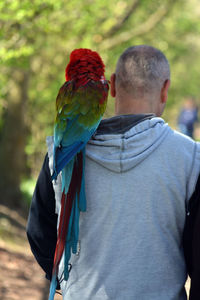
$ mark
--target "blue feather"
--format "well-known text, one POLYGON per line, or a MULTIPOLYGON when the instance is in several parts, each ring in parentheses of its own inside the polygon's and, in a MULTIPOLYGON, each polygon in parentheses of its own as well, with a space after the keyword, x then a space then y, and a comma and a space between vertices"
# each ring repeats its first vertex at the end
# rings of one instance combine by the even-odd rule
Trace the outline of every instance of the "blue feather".
POLYGON ((62 192, 65 191, 65 195, 67 193, 70 183, 72 175, 73 168, 74 162, 74 158, 72 158, 70 162, 69 162, 65 168, 63 168, 62 173, 62 192))
MULTIPOLYGON (((75 141, 76 133, 77 135, 76 130, 80 130, 80 126, 73 126, 73 127, 65 139, 62 140, 62 147, 54 146, 54 152, 53 169, 54 171, 52 176, 52 180, 56 179, 59 173, 70 161, 75 155, 83 149, 90 138, 94 133, 96 129, 97 125, 89 130, 84 130, 83 134, 82 132, 81 140, 75 141), (73 143, 72 145, 72 141, 74 141, 73 143)), ((83 130, 82 126, 81 129, 83 130)))
POLYGON ((82 175, 81 186, 79 200, 79 207, 80 211, 85 212, 86 210, 86 203, 85 186, 85 149, 84 147, 82 151, 83 155, 83 168, 82 175))
POLYGON ((51 283, 50 286, 49 296, 48 300, 54 300, 54 296, 56 291, 57 284, 57 280, 56 275, 55 273, 52 277, 51 283))
POLYGON ((55 150, 54 163, 54 171, 52 176, 52 180, 56 179, 59 173, 72 159, 85 145, 83 142, 78 142, 71 145, 72 146, 58 148, 58 146, 55 150))

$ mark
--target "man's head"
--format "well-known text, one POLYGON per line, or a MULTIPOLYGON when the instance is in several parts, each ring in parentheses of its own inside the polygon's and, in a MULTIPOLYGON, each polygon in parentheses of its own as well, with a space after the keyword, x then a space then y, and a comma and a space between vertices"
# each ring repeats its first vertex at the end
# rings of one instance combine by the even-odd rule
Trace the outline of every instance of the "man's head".
POLYGON ((161 115, 164 109, 167 98, 167 92, 170 82, 170 73, 169 64, 163 53, 157 49, 146 45, 142 45, 138 46, 134 46, 126 49, 120 57, 117 64, 116 71, 111 77, 111 95, 116 98, 116 114, 133 113, 154 113, 159 116, 161 115))

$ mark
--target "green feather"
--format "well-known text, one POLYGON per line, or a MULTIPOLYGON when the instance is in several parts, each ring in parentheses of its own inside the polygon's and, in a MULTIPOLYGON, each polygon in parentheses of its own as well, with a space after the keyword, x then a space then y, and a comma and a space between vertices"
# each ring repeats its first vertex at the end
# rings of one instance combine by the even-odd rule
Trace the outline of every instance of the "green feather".
POLYGON ((106 107, 106 101, 100 104, 103 96, 103 93, 107 92, 101 82, 91 82, 85 86, 82 86, 75 90, 73 90, 73 82, 69 82, 64 84, 59 93, 56 102, 57 108, 57 112, 56 123, 59 124, 59 129, 63 131, 64 126, 66 126, 66 119, 70 117, 72 119, 78 116, 78 120, 79 124, 88 129, 97 123, 102 116, 105 111, 106 107))

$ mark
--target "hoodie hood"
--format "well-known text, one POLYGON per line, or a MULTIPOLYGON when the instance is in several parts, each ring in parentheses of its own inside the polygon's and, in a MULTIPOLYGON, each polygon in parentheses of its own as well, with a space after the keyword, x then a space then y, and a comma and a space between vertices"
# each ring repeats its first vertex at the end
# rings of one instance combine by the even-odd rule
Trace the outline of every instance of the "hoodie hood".
POLYGON ((119 116, 103 120, 98 128, 96 133, 88 143, 86 149, 86 153, 87 157, 93 160, 97 163, 110 170, 118 173, 127 171, 133 168, 147 158, 162 142, 164 140, 171 129, 164 121, 162 118, 154 117, 154 115, 128 115, 126 116, 119 116), (123 132, 123 128, 125 128, 126 132, 123 132))

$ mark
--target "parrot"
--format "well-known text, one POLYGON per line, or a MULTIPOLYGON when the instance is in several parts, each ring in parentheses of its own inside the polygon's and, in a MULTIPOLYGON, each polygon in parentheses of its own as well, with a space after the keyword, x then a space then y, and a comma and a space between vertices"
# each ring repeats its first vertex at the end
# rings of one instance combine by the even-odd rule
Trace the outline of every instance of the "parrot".
POLYGON ((81 48, 71 51, 69 62, 65 70, 65 83, 61 86, 56 99, 56 117, 54 127, 53 164, 53 171, 51 179, 56 180, 59 173, 61 172, 62 180, 62 187, 61 206, 56 246, 49 295, 49 300, 53 300, 56 291, 57 283, 58 267, 62 256, 64 253, 64 280, 68 280, 70 269, 69 261, 72 253, 76 255, 77 251, 79 234, 79 220, 80 212, 86 211, 85 180, 84 176, 85 156, 85 146, 95 132, 102 118, 106 108, 109 88, 109 81, 104 78, 105 66, 100 56, 97 52, 90 49, 81 48))

